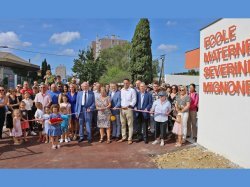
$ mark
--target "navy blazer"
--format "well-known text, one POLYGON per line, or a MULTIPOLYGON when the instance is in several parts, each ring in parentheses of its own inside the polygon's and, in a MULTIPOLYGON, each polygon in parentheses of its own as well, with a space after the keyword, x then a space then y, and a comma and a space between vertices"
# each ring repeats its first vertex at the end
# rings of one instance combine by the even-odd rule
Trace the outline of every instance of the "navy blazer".
MULTIPOLYGON (((141 107, 141 92, 138 92, 137 95, 137 101, 136 106, 138 110, 143 110, 147 109, 147 111, 150 111, 151 108, 153 103, 152 95, 148 92, 146 92, 144 93, 144 97, 143 102, 141 107)), ((148 113, 142 113, 144 117, 144 119, 148 119, 150 118, 150 114, 148 113)), ((139 112, 137 112, 136 115, 137 117, 139 114, 139 112)))
MULTIPOLYGON (((111 99, 111 108, 120 108, 121 106, 121 92, 118 90, 117 90, 114 95, 112 99, 111 97, 111 93, 112 93, 110 90, 109 96, 111 99)), ((120 114, 120 110, 119 109, 117 110, 111 110, 112 114, 114 115, 118 115, 120 114)))
MULTIPOLYGON (((95 107, 95 96, 93 92, 92 91, 88 91, 88 93, 87 102, 86 102, 84 107, 87 109, 89 108, 92 111, 94 111, 95 107)), ((75 111, 78 115, 78 117, 81 111, 82 105, 82 103, 83 91, 79 91, 77 95, 76 102, 75 111)))

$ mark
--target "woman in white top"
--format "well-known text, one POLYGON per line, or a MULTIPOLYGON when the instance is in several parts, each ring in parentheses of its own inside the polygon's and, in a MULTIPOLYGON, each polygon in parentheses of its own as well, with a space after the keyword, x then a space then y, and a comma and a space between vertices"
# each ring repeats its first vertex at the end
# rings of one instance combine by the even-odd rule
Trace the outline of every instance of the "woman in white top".
POLYGON ((168 115, 170 114, 171 110, 171 105, 169 101, 167 100, 167 96, 166 92, 162 91, 158 93, 160 98, 155 101, 154 102, 152 107, 151 112, 154 112, 155 130, 155 141, 151 144, 155 145, 159 143, 160 143, 160 146, 164 146, 164 140, 166 132, 167 123, 168 119, 168 115))

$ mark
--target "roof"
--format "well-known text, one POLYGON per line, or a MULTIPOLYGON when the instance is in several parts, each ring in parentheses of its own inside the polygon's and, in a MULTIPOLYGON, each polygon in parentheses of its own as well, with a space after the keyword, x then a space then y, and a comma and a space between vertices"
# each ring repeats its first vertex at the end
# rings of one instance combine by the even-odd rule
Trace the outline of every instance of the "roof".
POLYGON ((200 31, 201 31, 206 28, 210 26, 223 19, 224 18, 220 18, 211 23, 200 29, 200 31))
POLYGON ((28 70, 39 70, 40 68, 40 66, 33 64, 32 64, 29 62, 11 53, 7 52, 0 52, 0 65, 10 67, 24 68, 28 68, 28 70))

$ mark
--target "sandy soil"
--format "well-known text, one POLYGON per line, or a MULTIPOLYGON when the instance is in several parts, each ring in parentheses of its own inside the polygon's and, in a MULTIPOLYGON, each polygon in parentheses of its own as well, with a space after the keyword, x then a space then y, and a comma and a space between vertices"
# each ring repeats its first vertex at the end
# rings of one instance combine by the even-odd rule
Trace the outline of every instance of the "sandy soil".
POLYGON ((196 147, 191 147, 177 150, 177 151, 166 153, 167 154, 157 156, 153 159, 156 164, 158 168, 239 168, 239 167, 220 155, 215 154, 209 151, 204 148, 199 146, 194 146, 196 147))

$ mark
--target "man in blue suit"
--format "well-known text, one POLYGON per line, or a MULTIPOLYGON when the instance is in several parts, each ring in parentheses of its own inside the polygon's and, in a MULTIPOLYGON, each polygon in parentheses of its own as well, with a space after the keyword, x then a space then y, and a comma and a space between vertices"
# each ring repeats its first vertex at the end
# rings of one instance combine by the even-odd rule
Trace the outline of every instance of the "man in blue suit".
POLYGON ((81 87, 83 91, 78 92, 76 102, 76 106, 75 110, 77 114, 76 115, 76 116, 79 120, 79 124, 80 128, 79 130, 80 138, 78 142, 80 143, 81 142, 84 140, 84 123, 86 126, 87 133, 88 139, 88 143, 91 143, 92 141, 91 131, 91 127, 93 112, 95 109, 95 97, 93 92, 89 90, 89 85, 87 82, 83 82, 81 86, 81 87))
POLYGON ((136 107, 138 110, 142 110, 146 112, 144 112, 137 112, 138 129, 137 136, 137 141, 135 142, 139 142, 143 140, 144 140, 145 144, 149 143, 148 142, 148 125, 150 117, 150 114, 148 113, 147 112, 150 111, 150 110, 152 106, 152 96, 150 93, 146 92, 146 86, 144 82, 140 83, 140 90, 137 95, 137 100, 136 107), (143 130, 143 135, 142 133, 143 130))
MULTIPOLYGON (((112 138, 117 140, 115 141, 118 141, 120 139, 121 131, 120 111, 119 109, 115 110, 111 110, 113 116, 114 114, 115 118, 115 121, 112 121, 112 138)), ((115 109, 116 108, 120 108, 121 106, 121 92, 116 88, 118 87, 117 84, 113 83, 111 83, 110 86, 111 90, 109 94, 109 96, 111 100, 111 108, 115 109)))

